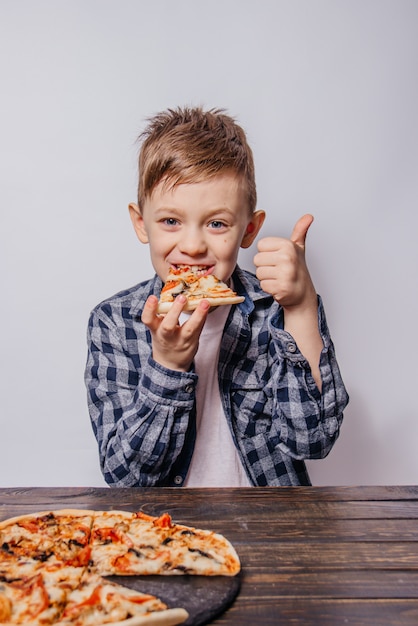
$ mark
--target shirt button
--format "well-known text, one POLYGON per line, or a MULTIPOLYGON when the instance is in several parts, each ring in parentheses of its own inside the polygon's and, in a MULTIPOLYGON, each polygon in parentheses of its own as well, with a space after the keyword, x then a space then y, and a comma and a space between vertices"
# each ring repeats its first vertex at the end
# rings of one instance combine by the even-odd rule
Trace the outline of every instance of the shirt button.
POLYGON ((188 393, 192 393, 194 390, 194 385, 190 384, 185 387, 185 391, 188 393))
POLYGON ((177 486, 178 485, 182 484, 183 480, 183 477, 179 475, 178 475, 174 477, 174 482, 177 486))
POLYGON ((295 343, 289 343, 288 342, 287 347, 288 352, 293 353, 295 353, 297 349, 295 343))

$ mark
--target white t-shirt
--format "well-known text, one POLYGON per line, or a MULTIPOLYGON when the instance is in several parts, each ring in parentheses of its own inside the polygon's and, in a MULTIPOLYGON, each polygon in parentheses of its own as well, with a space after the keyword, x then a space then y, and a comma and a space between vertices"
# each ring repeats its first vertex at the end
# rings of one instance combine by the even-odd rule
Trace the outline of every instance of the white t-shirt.
MULTIPOLYGON (((196 426, 197 434, 193 455, 184 486, 189 487, 224 487, 247 486, 251 485, 234 444, 221 401, 218 379, 218 363, 221 340, 224 326, 231 306, 219 306, 209 313, 200 337, 198 352, 195 357, 195 370, 199 377, 196 390, 196 426)), ((183 314, 180 319, 181 324, 187 318, 187 314, 183 314)))

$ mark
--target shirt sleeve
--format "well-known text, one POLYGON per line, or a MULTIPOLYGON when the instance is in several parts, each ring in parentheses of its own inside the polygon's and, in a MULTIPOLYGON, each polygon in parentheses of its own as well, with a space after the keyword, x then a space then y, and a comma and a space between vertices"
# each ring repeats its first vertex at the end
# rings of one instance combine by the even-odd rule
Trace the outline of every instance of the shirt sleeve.
POLYGON ((135 339, 136 351, 128 350, 126 343, 126 329, 117 325, 113 318, 97 308, 90 316, 88 328, 88 353, 85 377, 88 394, 88 404, 93 430, 98 443, 101 469, 107 484, 121 487, 157 485, 163 483, 183 448, 190 419, 194 409, 195 388, 198 377, 192 372, 185 373, 169 370, 156 363, 152 358, 145 330, 135 339))
POLYGON ((271 347, 273 360, 280 365, 273 369, 272 391, 274 400, 274 417, 277 425, 273 429, 277 438, 279 448, 294 459, 307 459, 324 458, 330 451, 338 437, 343 417, 343 412, 349 400, 342 378, 336 357, 335 350, 329 331, 321 298, 318 296, 318 324, 324 346, 320 358, 320 371, 322 382, 322 391, 320 392, 313 378, 309 364, 300 351, 293 337, 284 330, 279 316, 272 324, 273 341, 271 347))

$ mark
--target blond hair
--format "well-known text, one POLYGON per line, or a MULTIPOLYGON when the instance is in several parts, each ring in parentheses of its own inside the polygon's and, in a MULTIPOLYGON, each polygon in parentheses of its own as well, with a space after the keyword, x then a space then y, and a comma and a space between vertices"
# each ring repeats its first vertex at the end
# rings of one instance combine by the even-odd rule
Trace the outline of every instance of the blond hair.
POLYGON ((162 111, 148 120, 148 125, 139 138, 141 145, 139 161, 138 204, 141 209, 146 198, 150 196, 157 185, 162 181, 171 188, 178 184, 199 182, 207 180, 224 173, 231 172, 240 178, 246 189, 249 211, 254 212, 256 205, 256 188, 253 155, 243 130, 223 109, 213 109, 206 111, 199 107, 193 108, 180 108, 162 111))

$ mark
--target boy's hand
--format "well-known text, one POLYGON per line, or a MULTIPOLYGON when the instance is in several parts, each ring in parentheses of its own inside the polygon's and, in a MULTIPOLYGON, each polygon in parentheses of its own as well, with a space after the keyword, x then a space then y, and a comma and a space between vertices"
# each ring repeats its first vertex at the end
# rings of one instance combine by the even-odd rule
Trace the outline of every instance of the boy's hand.
POLYGON ((313 216, 308 214, 300 218, 294 228, 290 239, 275 237, 262 238, 258 243, 258 252, 254 258, 257 277, 263 290, 270 294, 284 307, 303 306, 316 300, 316 293, 305 260, 305 244, 307 232, 313 221, 313 216))
POLYGON ((210 306, 209 302, 205 300, 201 301, 196 309, 185 323, 180 326, 179 317, 187 301, 184 295, 179 295, 168 313, 163 316, 157 314, 158 300, 156 296, 150 296, 147 300, 142 315, 142 320, 149 329, 152 336, 152 350, 154 360, 166 368, 181 371, 188 371, 192 363, 198 348, 200 335, 204 325, 210 306))

